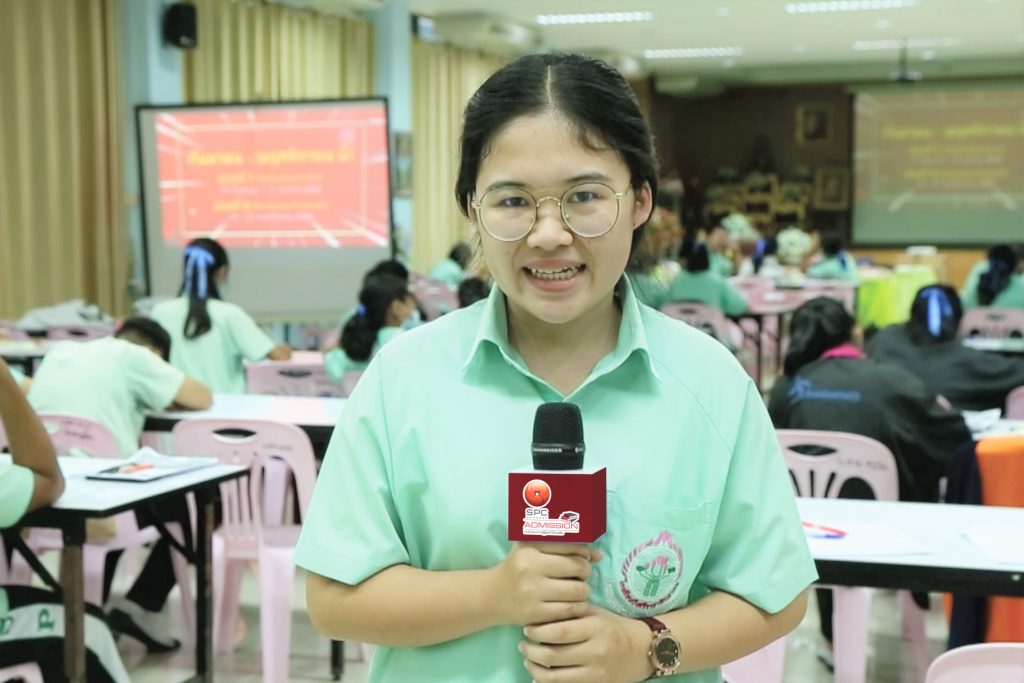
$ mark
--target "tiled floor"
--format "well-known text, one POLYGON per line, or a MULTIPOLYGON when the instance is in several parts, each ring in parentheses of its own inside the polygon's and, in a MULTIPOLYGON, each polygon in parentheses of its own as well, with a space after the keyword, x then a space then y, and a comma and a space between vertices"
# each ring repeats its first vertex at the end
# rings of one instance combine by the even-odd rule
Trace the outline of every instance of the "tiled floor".
MULTIPOLYGON (((868 683, 921 683, 923 676, 916 673, 911 659, 899 636, 900 619, 894 592, 877 591, 872 608, 871 661, 868 672, 868 683)), ((305 612, 304 577, 296 577, 290 670, 292 682, 330 681, 328 641, 313 631, 305 612)), ((255 581, 249 575, 243 587, 243 614, 247 624, 246 635, 234 654, 216 656, 216 680, 243 683, 261 683, 258 620, 258 594, 255 581)), ((788 639, 785 683, 832 683, 832 676, 817 660, 815 654, 818 643, 817 611, 812 605, 804 622, 788 639)), ((186 679, 192 663, 191 652, 183 651, 168 656, 143 658, 130 641, 121 640, 125 659, 134 683, 174 683, 186 679)), ((946 634, 945 623, 938 608, 934 606, 928 617, 928 632, 936 654, 941 650, 946 634)), ((364 683, 367 679, 367 664, 347 661, 343 683, 364 683)), ((177 634, 183 633, 176 601, 167 607, 167 616, 177 634)))

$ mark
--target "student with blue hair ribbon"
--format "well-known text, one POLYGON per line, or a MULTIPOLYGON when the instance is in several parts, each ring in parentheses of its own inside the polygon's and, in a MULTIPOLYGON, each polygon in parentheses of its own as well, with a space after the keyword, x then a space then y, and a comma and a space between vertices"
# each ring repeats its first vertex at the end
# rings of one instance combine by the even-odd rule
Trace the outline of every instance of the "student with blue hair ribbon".
POLYGON ((857 282, 857 269, 855 260, 844 250, 842 240, 837 236, 823 237, 821 244, 822 260, 815 264, 808 267, 806 273, 810 277, 820 279, 841 280, 853 283, 857 282))
POLYGON ((684 242, 680 255, 684 265, 683 269, 670 284, 667 298, 669 302, 686 301, 704 303, 719 309, 727 316, 738 316, 747 311, 749 305, 745 296, 730 284, 728 280, 711 270, 711 250, 705 242, 684 242))
POLYGON ((890 326, 877 333, 868 345, 868 355, 877 361, 898 365, 912 372, 934 391, 943 396, 956 408, 962 410, 982 410, 1004 407, 1007 394, 1016 387, 1024 385, 1024 358, 1004 356, 964 347, 958 335, 963 309, 960 298, 952 287, 945 285, 929 285, 918 291, 911 308, 910 320, 904 324, 890 326))
POLYGON ((189 242, 184 251, 183 281, 178 298, 160 303, 153 307, 151 317, 168 330, 172 338, 171 364, 203 382, 215 392, 228 393, 245 393, 244 361, 271 360, 289 360, 292 350, 285 345, 276 344, 242 308, 222 300, 222 290, 226 285, 229 269, 227 252, 216 240, 200 237, 189 242))
POLYGON ((962 300, 965 308, 975 308, 981 306, 1004 308, 1024 308, 1024 275, 1021 271, 1021 261, 1019 252, 1007 244, 999 244, 990 248, 987 254, 987 260, 979 264, 972 269, 963 292, 962 300))

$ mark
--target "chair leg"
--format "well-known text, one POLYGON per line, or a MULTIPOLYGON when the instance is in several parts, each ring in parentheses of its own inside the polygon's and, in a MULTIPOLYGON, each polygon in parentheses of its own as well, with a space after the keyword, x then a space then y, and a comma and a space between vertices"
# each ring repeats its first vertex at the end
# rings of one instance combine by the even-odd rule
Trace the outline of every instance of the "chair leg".
POLYGON ((259 575, 261 600, 260 607, 260 620, 263 672, 263 680, 267 683, 274 683, 288 680, 291 626, 292 618, 292 596, 295 569, 292 560, 292 553, 290 549, 286 551, 262 550, 260 554, 259 575))
POLYGON ((871 596, 871 589, 858 587, 833 587, 834 610, 833 617, 834 655, 835 666, 834 679, 835 683, 866 683, 868 634, 871 596))
POLYGON ((925 611, 919 608, 908 591, 900 591, 902 607, 902 619, 903 637, 911 642, 919 676, 924 677, 933 659, 930 643, 928 642, 925 624, 925 611))
POLYGON ((245 567, 245 561, 224 558, 221 563, 223 567, 224 576, 219 598, 217 598, 219 619, 215 648, 217 652, 223 654, 231 652, 234 647, 234 641, 238 617, 242 575, 245 567))

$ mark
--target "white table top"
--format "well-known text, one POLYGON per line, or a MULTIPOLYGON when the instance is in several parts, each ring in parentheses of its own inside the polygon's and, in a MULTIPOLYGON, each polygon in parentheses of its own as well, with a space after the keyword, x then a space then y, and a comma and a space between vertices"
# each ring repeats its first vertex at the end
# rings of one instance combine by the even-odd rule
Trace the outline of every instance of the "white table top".
POLYGON ((289 423, 301 427, 333 428, 338 422, 346 399, 338 398, 279 396, 244 394, 226 394, 214 393, 213 398, 213 406, 207 411, 151 411, 148 416, 158 419, 175 421, 200 418, 237 419, 265 419, 289 423))
POLYGON ((292 352, 292 356, 290 360, 286 361, 261 360, 252 364, 261 365, 286 366, 294 364, 305 365, 324 365, 324 352, 318 351, 309 351, 297 350, 292 352))
MULTIPOLYGON (((227 475, 245 471, 243 467, 219 464, 170 476, 150 482, 127 482, 88 480, 86 475, 111 466, 111 459, 60 456, 58 460, 65 479, 65 489, 61 497, 52 505, 52 509, 87 513, 99 511, 103 512, 117 508, 128 506, 172 492, 191 489, 198 484, 221 478, 227 475)), ((11 463, 11 457, 6 454, 0 454, 0 462, 11 463)))
POLYGON ((0 356, 7 358, 42 358, 47 352, 53 343, 45 340, 38 341, 30 340, 0 340, 0 356))
POLYGON ((962 339, 962 343, 967 347, 982 351, 1009 353, 1020 353, 1024 354, 1024 339, 1020 338, 998 338, 971 337, 962 339))

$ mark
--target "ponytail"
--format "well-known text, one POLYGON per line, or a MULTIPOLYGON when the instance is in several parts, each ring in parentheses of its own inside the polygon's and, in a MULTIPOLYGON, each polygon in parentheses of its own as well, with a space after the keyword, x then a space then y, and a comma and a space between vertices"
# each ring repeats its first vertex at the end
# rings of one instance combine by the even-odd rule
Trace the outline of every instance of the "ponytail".
POLYGON ((698 273, 708 271, 710 267, 710 257, 706 242, 700 241, 695 241, 687 245, 690 249, 688 253, 684 255, 685 265, 685 270, 691 273, 698 273))
POLYGON ((988 251, 988 270, 980 276, 978 287, 978 302, 983 306, 990 306, 998 295, 1009 286, 1012 277, 1017 267, 1018 261, 1017 255, 1009 245, 996 245, 988 251))
POLYGON ((951 287, 943 285, 928 285, 919 290, 912 305, 907 328, 911 341, 918 346, 933 343, 950 341, 957 336, 962 316, 962 305, 956 291, 951 287))
POLYGON ((792 377, 804 366, 817 360, 827 351, 850 341, 855 321, 840 302, 830 298, 818 297, 803 304, 794 312, 790 325, 790 341, 784 364, 785 376, 792 377))
POLYGON ((208 313, 206 303, 208 298, 220 299, 220 293, 214 276, 220 268, 228 265, 227 253, 222 246, 214 240, 206 238, 200 238, 191 241, 187 246, 184 253, 184 276, 180 294, 187 294, 189 298, 189 308, 183 331, 185 339, 192 339, 202 336, 211 329, 212 323, 208 313))
POLYGON ((367 278, 359 295, 359 305, 354 316, 344 325, 341 333, 340 346, 351 360, 363 362, 370 360, 380 329, 385 326, 391 305, 395 300, 403 300, 409 297, 408 287, 404 281, 392 275, 375 275, 367 278))

